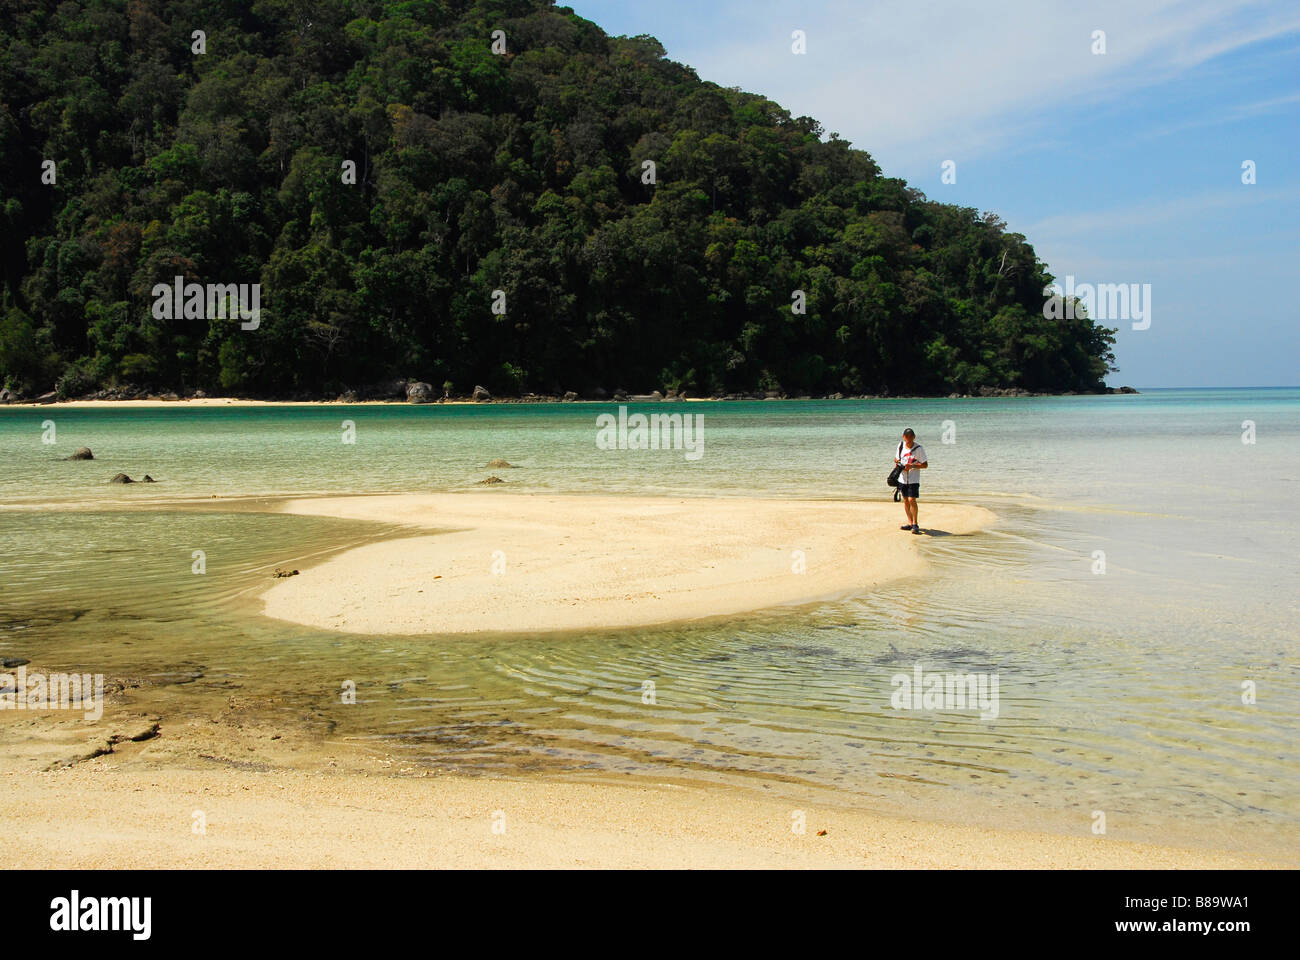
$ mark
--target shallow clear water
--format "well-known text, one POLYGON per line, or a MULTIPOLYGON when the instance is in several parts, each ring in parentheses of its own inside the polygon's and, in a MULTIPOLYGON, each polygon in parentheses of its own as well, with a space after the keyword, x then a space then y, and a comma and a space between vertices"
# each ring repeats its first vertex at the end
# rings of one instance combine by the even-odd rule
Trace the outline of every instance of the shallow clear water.
POLYGON ((679 451, 597 450, 595 417, 616 405, 353 406, 129 410, 0 407, 0 651, 56 668, 205 678, 173 689, 201 714, 204 700, 234 689, 276 696, 279 710, 319 720, 332 737, 409 756, 410 763, 463 772, 709 778, 780 792, 817 784, 876 805, 975 811, 1011 826, 1031 819, 1089 834, 1092 810, 1106 810, 1110 835, 1207 843, 1300 855, 1300 659, 1297 655, 1297 495, 1300 478, 1300 390, 1155 391, 1132 397, 657 404, 635 409, 703 416, 704 457, 692 463, 679 451), (883 481, 900 428, 915 427, 932 461, 922 486, 921 523, 929 498, 981 504, 998 514, 998 524, 977 536, 924 538, 932 575, 895 582, 865 597, 754 618, 616 633, 483 638, 360 637, 303 629, 260 618, 252 598, 271 570, 383 534, 373 525, 269 514, 232 496, 469 489, 493 471, 505 477, 504 498, 522 491, 887 498, 883 481), (974 710, 900 711, 891 707, 892 676, 924 670, 997 674, 999 716, 982 720, 974 710), (108 486, 117 471, 157 478, 158 485, 108 486), (342 680, 357 682, 358 705, 338 704, 342 680), (96 451, 90 463, 59 460, 83 444, 96 451), (192 574, 193 550, 206 552, 207 574, 192 574), (343 420, 355 421, 356 444, 341 443, 343 420), (497 456, 519 465, 514 471, 484 469, 497 456), (1243 420, 1255 422, 1256 443, 1242 443, 1243 420), (1257 703, 1242 704, 1244 681, 1256 684, 1257 703), (641 702, 644 682, 655 683, 655 704, 641 702))

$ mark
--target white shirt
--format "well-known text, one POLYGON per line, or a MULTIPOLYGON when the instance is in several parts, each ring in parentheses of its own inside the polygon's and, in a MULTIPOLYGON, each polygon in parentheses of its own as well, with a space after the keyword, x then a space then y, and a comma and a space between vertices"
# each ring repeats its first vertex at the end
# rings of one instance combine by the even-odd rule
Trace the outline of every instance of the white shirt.
POLYGON ((904 442, 899 458, 900 462, 905 468, 898 478, 899 483, 920 483, 921 469, 914 467, 908 467, 909 464, 928 462, 924 447, 916 442, 909 450, 904 442))

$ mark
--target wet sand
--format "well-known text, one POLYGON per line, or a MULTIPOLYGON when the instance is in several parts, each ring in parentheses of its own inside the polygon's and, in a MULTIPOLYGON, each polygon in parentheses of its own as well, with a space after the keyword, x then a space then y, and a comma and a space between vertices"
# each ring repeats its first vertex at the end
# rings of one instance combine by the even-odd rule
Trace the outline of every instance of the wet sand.
POLYGON ((624 783, 451 777, 409 765, 409 759, 359 752, 350 744, 314 738, 284 725, 249 722, 236 712, 224 718, 151 715, 118 703, 95 725, 67 712, 34 714, 0 711, 0 830, 22 841, 0 845, 0 867, 53 868, 757 868, 1257 868, 1283 865, 1262 859, 1082 835, 1074 836, 882 816, 819 799, 799 806, 739 788, 638 782, 624 783))

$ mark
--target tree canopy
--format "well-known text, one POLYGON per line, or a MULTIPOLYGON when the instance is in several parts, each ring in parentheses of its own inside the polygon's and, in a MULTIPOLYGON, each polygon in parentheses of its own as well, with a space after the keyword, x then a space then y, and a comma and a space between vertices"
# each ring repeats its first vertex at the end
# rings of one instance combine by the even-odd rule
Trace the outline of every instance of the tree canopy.
POLYGON ((702 81, 650 36, 616 37, 548 0, 64 0, 0 5, 0 385, 72 395, 125 383, 265 396, 322 395, 399 376, 502 393, 584 391, 600 385, 641 391, 935 394, 992 386, 1044 391, 1098 391, 1112 361, 1113 332, 1085 318, 1045 319, 1043 290, 1052 279, 1028 242, 993 215, 934 201, 880 170, 869 154, 762 96, 702 81), (260 326, 246 331, 237 317, 156 317, 153 288, 179 275, 198 283, 261 283, 260 326), (493 31, 504 32, 504 52, 493 52, 493 31))

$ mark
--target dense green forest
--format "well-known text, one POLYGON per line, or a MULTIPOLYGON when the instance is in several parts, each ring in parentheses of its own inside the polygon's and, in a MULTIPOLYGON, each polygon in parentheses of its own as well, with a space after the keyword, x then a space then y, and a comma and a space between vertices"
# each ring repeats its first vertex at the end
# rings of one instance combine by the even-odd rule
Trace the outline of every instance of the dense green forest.
POLYGON ((53 388, 66 397, 124 385, 259 396, 327 396, 400 377, 502 393, 674 389, 697 395, 761 390, 821 394, 974 392, 983 386, 1048 391, 1098 391, 1113 359, 1114 332, 1084 319, 1044 319, 1042 290, 1052 280, 1030 245, 993 215, 933 201, 879 170, 869 154, 761 96, 704 82, 649 37, 612 37, 568 9, 542 0, 85 0, 0 4, 0 383, 29 396, 53 388), (157 317, 153 289, 180 274, 190 283, 261 283, 260 326, 242 330, 239 318, 157 317), (496 30, 504 31, 505 53, 491 49, 496 30))

